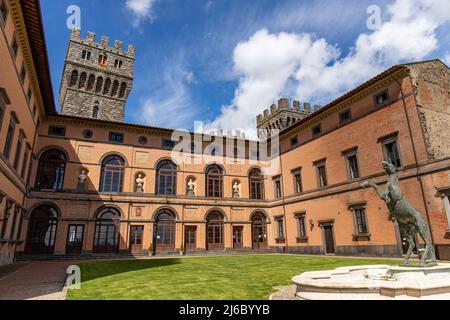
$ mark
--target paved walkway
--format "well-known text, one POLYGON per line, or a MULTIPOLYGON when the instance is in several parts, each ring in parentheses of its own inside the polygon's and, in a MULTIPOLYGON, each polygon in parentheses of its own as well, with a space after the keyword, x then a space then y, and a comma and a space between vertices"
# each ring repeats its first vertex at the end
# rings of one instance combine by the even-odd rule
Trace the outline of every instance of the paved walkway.
POLYGON ((297 288, 297 286, 295 285, 291 285, 287 286, 281 286, 273 288, 279 291, 270 295, 269 300, 301 300, 295 296, 297 288))
POLYGON ((74 264, 74 261, 40 261, 28 264, 1 279, 0 280, 0 300, 65 300, 64 286, 66 277, 66 270, 68 266, 74 264))

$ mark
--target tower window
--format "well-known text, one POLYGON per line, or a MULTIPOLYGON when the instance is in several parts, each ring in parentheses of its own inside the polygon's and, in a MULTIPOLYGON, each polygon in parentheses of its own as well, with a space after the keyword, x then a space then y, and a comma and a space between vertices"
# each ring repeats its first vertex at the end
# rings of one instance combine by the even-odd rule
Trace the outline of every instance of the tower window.
POLYGON ((121 69, 123 64, 122 60, 120 60, 116 59, 115 62, 115 68, 120 69, 121 69))
POLYGON ((111 81, 108 77, 105 82, 104 91, 103 89, 103 94, 105 94, 105 95, 109 93, 111 85, 111 81))
POLYGON ((86 84, 87 76, 85 72, 82 72, 80 76, 79 84, 78 88, 80 89, 85 88, 86 84))
POLYGON ((103 84, 103 79, 102 77, 98 77, 97 80, 95 92, 98 93, 102 90, 103 84))
POLYGON ((105 54, 101 54, 100 56, 99 54, 99 59, 98 61, 100 65, 105 66, 106 66, 107 62, 107 56, 105 54))
POLYGON ((95 77, 94 75, 90 75, 89 78, 87 88, 88 91, 91 91, 93 89, 95 81, 95 77))
POLYGON ((7 18, 8 14, 8 9, 6 3, 7 1, 5 0, 0 2, 2 3, 1 4, 0 9, 3 26, 4 24, 5 26, 7 18))
POLYGON ((120 90, 119 97, 122 98, 124 97, 126 93, 127 85, 124 81, 121 85, 120 90))
POLYGON ((66 131, 66 127, 62 126, 49 126, 49 129, 48 133, 49 135, 58 136, 65 136, 66 131))
POLYGON ((111 94, 112 97, 113 95, 113 97, 117 95, 119 87, 119 83, 116 79, 113 83, 111 94))
POLYGON ((378 94, 374 97, 375 102, 375 106, 379 107, 390 103, 390 99, 388 90, 386 90, 378 94))
POLYGON ((96 104, 93 108, 92 118, 97 119, 98 119, 99 113, 99 106, 97 105, 96 104))
POLYGON ((68 84, 72 87, 76 85, 78 80, 78 72, 77 70, 73 70, 71 76, 70 80, 70 84, 68 84))
POLYGON ((87 60, 87 61, 91 60, 91 51, 85 50, 83 50, 82 53, 82 58, 83 60, 87 60))
POLYGON ((350 109, 345 111, 344 111, 339 114, 340 124, 344 124, 350 121, 351 121, 352 117, 350 109))

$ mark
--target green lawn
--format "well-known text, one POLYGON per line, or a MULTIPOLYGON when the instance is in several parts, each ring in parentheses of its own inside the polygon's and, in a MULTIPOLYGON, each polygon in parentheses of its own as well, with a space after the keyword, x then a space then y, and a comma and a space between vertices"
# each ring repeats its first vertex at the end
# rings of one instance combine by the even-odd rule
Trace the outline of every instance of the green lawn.
POLYGON ((69 290, 67 299, 98 300, 110 299, 127 300, 153 299, 158 300, 183 300, 187 299, 198 300, 220 300, 224 299, 235 300, 247 299, 254 300, 260 300, 267 299, 270 294, 275 291, 272 287, 282 285, 291 284, 291 278, 306 271, 331 269, 342 266, 373 264, 394 264, 399 262, 391 260, 349 259, 345 258, 311 257, 288 255, 241 255, 233 256, 148 260, 104 261, 81 264, 82 278, 82 290, 69 290))

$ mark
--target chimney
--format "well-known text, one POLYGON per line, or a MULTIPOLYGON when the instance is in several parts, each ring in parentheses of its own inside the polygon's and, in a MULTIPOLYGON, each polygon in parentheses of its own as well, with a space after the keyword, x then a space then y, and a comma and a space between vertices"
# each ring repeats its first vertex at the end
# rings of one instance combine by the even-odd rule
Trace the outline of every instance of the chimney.
POLYGON ((95 33, 89 31, 87 34, 87 41, 90 42, 94 42, 95 40, 95 33))
POLYGON ((289 109, 289 100, 285 98, 281 98, 280 100, 279 98, 278 105, 279 109, 289 109))
POLYGON ((304 103, 304 108, 305 112, 310 113, 311 113, 311 104, 309 103, 304 103))

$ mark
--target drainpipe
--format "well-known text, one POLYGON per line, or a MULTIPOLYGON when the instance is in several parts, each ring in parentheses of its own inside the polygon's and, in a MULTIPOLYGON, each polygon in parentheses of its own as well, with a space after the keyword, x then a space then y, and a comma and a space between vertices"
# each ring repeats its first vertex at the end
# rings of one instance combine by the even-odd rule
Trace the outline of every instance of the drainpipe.
POLYGON ((403 106, 407 122, 409 134, 413 150, 414 159, 416 167, 416 177, 419 182, 420 187, 421 191, 422 200, 424 205, 427 221, 429 226, 430 232, 431 241, 434 246, 435 243, 434 238, 428 206, 426 200, 424 193, 424 188, 422 180, 419 174, 418 161, 417 157, 416 150, 412 134, 412 130, 409 117, 407 111, 406 103, 404 94, 401 82, 394 78, 392 79, 398 84, 400 89, 403 106))
MULTIPOLYGON (((285 190, 284 186, 285 186, 284 182, 283 167, 281 159, 282 155, 281 150, 281 145, 280 143, 278 147, 279 151, 279 159, 281 175, 281 187, 282 203, 284 222, 285 242, 285 248, 287 253, 289 248, 288 239, 287 224, 287 220, 285 204, 285 190)), ((280 137, 279 140, 280 142, 280 137)))

